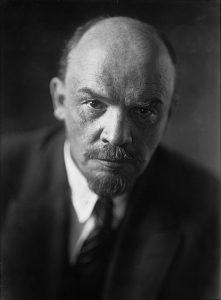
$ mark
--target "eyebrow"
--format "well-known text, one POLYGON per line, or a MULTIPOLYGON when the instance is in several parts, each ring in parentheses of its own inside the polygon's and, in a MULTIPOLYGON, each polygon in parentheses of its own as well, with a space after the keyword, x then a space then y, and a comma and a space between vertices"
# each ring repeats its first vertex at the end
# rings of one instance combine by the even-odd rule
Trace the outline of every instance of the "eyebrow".
POLYGON ((143 101, 139 102, 138 105, 146 105, 151 102, 161 104, 161 105, 165 103, 159 98, 157 97, 151 97, 146 101, 145 102, 143 101))
POLYGON ((108 100, 109 98, 96 92, 92 89, 87 87, 84 87, 80 89, 79 88, 78 92, 90 95, 92 98, 97 98, 105 100, 108 100))
MULTIPOLYGON (((92 89, 87 87, 83 87, 78 90, 78 92, 83 93, 88 95, 92 98, 94 99, 98 99, 110 102, 112 100, 105 96, 100 94, 96 92, 92 89)), ((151 102, 153 102, 158 103, 162 105, 164 103, 160 98, 156 97, 151 97, 148 99, 148 103, 145 101, 138 102, 137 105, 140 106, 144 105, 144 106, 151 102)))

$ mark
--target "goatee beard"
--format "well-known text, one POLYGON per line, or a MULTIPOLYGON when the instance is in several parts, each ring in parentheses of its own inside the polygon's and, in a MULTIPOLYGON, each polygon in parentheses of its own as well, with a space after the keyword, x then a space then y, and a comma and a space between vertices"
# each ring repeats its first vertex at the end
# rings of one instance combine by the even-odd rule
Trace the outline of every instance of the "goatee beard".
MULTIPOLYGON (((86 173, 85 176, 87 180, 90 189, 98 195, 101 196, 107 196, 111 197, 123 194, 131 189, 134 183, 135 179, 131 175, 126 172, 121 172, 116 170, 115 172, 111 173, 105 175, 101 173, 99 173, 92 177, 91 175, 86 173)), ((122 147, 116 146, 110 144, 106 144, 101 148, 88 149, 84 154, 86 160, 104 160, 116 162, 123 162, 131 164, 135 166, 144 162, 138 154, 136 156, 122 147)))
POLYGON ((111 174, 107 176, 98 175, 92 178, 87 178, 88 184, 90 189, 98 195, 100 196, 107 197, 114 197, 123 194, 131 189, 134 183, 134 180, 130 180, 126 179, 120 175, 118 174, 111 174))

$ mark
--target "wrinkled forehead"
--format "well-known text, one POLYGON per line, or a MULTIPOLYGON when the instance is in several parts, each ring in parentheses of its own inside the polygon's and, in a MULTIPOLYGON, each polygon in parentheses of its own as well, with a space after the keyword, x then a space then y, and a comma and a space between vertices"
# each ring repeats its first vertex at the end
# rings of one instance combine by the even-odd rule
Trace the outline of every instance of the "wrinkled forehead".
POLYGON ((115 95, 125 97, 123 94, 132 92, 138 94, 146 91, 164 93, 166 97, 171 97, 174 87, 175 71, 170 58, 164 46, 152 38, 148 41, 136 40, 131 40, 131 38, 117 38, 110 40, 103 40, 92 35, 92 37, 82 40, 76 48, 72 50, 69 56, 67 72, 66 78, 70 85, 76 83, 82 85, 86 84, 101 89, 105 93, 111 96, 115 95))

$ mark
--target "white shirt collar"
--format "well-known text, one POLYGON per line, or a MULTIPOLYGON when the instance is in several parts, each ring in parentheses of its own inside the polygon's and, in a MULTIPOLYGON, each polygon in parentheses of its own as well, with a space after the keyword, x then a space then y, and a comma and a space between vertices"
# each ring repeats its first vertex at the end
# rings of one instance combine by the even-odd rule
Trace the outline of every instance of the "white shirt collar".
POLYGON ((89 189, 87 182, 85 178, 79 170, 73 161, 70 154, 70 143, 67 141, 65 141, 64 146, 64 157, 67 174, 68 181, 71 189, 71 196, 72 202, 79 220, 81 222, 85 222, 90 216, 92 212, 98 198, 98 196, 89 189))
MULTIPOLYGON (((91 215, 95 205, 98 199, 98 195, 93 192, 89 189, 88 184, 86 179, 79 170, 71 157, 70 150, 70 143, 66 140, 64 144, 64 158, 67 176, 71 191, 71 196, 72 202, 80 223, 84 223, 89 219, 91 215)), ((121 220, 124 214, 126 206, 126 201, 127 195, 122 195, 113 199, 114 205, 114 217, 117 224, 121 220)))

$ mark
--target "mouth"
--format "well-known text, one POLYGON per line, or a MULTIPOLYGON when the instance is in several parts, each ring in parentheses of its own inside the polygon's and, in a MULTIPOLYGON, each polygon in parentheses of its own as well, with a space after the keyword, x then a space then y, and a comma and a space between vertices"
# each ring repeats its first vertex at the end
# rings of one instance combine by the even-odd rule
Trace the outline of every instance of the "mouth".
POLYGON ((122 169, 120 168, 129 167, 127 166, 132 165, 132 160, 118 160, 102 159, 97 159, 98 162, 103 166, 110 169, 122 169))
POLYGON ((132 160, 118 159, 113 159, 115 160, 109 159, 97 159, 104 162, 107 162, 119 164, 132 163, 132 160))

